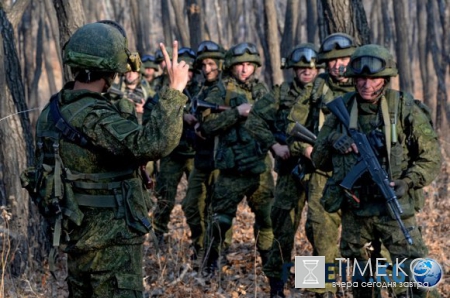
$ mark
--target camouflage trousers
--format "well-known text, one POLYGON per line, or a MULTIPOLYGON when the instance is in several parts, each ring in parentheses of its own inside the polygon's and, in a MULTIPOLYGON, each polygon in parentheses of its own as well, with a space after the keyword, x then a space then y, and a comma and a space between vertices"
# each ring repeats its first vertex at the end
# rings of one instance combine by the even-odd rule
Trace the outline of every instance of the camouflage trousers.
MULTIPOLYGON (((328 177, 324 174, 316 172, 311 174, 308 186, 308 210, 305 228, 306 235, 313 248, 313 256, 325 256, 325 263, 336 263, 335 259, 340 256, 338 243, 339 245, 341 219, 340 212, 333 213, 329 213, 324 210, 320 202, 325 184, 328 177)), ((335 293, 337 289, 331 285, 333 283, 326 283, 324 289, 308 289, 309 291, 318 293, 331 292, 335 293)), ((329 278, 334 278, 331 274, 329 278)))
POLYGON ((96 297, 97 298, 103 297, 119 298, 142 297, 143 293, 143 277, 142 272, 143 248, 143 244, 134 245, 130 245, 113 246, 85 252, 72 253, 68 253, 68 279, 69 297, 74 298, 96 297))
MULTIPOLYGON (((409 230, 413 243, 412 245, 408 244, 396 221, 392 219, 389 215, 366 217, 358 217, 350 210, 342 210, 342 236, 340 245, 341 255, 346 258, 355 259, 361 268, 368 262, 375 262, 375 258, 380 257, 381 243, 386 247, 393 261, 398 260, 400 263, 404 258, 404 271, 410 276, 410 264, 414 259, 426 257, 428 250, 422 238, 421 231, 414 216, 402 220, 407 230, 409 230), (370 241, 372 248, 369 255, 367 248, 370 241)), ((396 294, 403 293, 409 294, 409 297, 441 297, 435 288, 429 292, 423 289, 415 288, 402 288, 398 287, 394 289, 396 294)), ((353 297, 357 298, 374 297, 381 297, 380 289, 375 287, 353 287, 353 297)), ((371 277, 367 274, 363 277, 367 282, 371 277)))
POLYGON ((221 171, 216 182, 211 202, 213 215, 208 227, 209 231, 205 240, 205 246, 208 250, 206 254, 207 258, 206 262, 207 266, 216 261, 220 253, 226 232, 231 228, 233 219, 236 215, 238 205, 245 196, 248 204, 255 216, 254 230, 257 247, 262 256, 266 255, 271 246, 273 240, 272 225, 270 217, 270 212, 273 201, 273 195, 274 183, 271 171, 272 167, 268 157, 266 160, 266 171, 259 175, 253 175, 238 173, 232 173, 225 171, 221 171))
POLYGON ((193 157, 182 157, 178 155, 170 154, 171 155, 161 158, 159 166, 159 172, 157 176, 155 191, 155 195, 157 199, 157 205, 154 212, 153 226, 155 230, 155 232, 160 234, 168 232, 168 224, 170 220, 170 215, 174 207, 176 198, 178 185, 184 173, 188 178, 193 168, 193 157))
POLYGON ((289 277, 289 270, 287 266, 291 261, 291 256, 296 234, 301 218, 301 214, 305 205, 307 191, 305 185, 299 182, 289 173, 278 175, 275 191, 275 200, 271 212, 271 216, 274 238, 267 262, 263 268, 265 274, 269 277, 280 279, 285 279, 289 277))

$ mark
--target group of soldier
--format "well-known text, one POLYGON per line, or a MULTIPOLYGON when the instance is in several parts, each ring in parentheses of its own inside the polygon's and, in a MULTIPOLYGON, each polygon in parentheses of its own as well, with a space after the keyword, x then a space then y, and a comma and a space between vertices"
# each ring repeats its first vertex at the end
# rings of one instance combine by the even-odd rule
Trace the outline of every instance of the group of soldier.
MULTIPOLYGON (((357 46, 353 38, 345 33, 334 33, 325 38, 318 49, 313 43, 303 43, 293 48, 282 67, 293 71, 293 80, 269 89, 256 78, 256 69, 261 66, 261 56, 255 44, 247 42, 239 43, 226 50, 219 44, 208 40, 201 42, 195 51, 186 47, 161 48, 155 55, 141 55, 142 67, 125 70, 112 66, 104 70, 105 60, 97 65, 88 56, 112 57, 111 62, 120 55, 107 48, 89 52, 89 38, 103 34, 103 42, 113 43, 125 36, 116 23, 87 24, 77 31, 66 46, 65 61, 77 74, 75 85, 83 90, 63 90, 69 99, 60 99, 62 114, 71 115, 71 124, 82 131, 92 145, 69 150, 71 158, 64 160, 63 145, 60 150, 64 165, 74 173, 86 173, 83 179, 93 180, 96 172, 96 182, 110 185, 106 189, 90 181, 76 182, 74 192, 106 196, 113 193, 116 201, 108 212, 93 204, 79 204, 84 216, 81 226, 89 225, 72 234, 65 250, 69 255, 69 285, 74 297, 110 297, 100 291, 120 293, 118 297, 134 297, 129 294, 142 292, 137 265, 142 264, 142 234, 150 230, 148 214, 132 211, 140 203, 128 197, 144 196, 145 207, 151 208, 148 192, 129 181, 135 175, 125 170, 145 164, 151 176, 156 178, 154 192, 157 202, 153 212, 152 227, 159 245, 164 243, 180 180, 185 173, 189 184, 182 205, 191 234, 192 260, 201 275, 212 277, 226 258, 238 205, 245 198, 255 216, 254 235, 264 272, 270 282, 270 297, 284 297, 285 277, 282 272, 290 262, 296 234, 304 207, 308 205, 305 231, 315 256, 325 256, 326 263, 334 263, 339 255, 365 264, 382 255, 410 261, 427 256, 427 252, 415 215, 423 205, 422 188, 438 176, 441 157, 436 134, 423 110, 409 94, 388 88, 390 81, 398 72, 392 55, 381 45, 357 46), (383 194, 367 173, 362 173, 349 191, 339 185, 358 161, 358 148, 345 125, 327 107, 338 96, 349 113, 350 127, 375 138, 381 144, 377 158, 386 172, 403 211, 402 219, 413 241, 410 245, 389 211, 383 194), (82 111, 63 107, 84 96, 92 99, 102 96, 114 109, 96 99, 93 108, 82 103, 82 111), (103 95, 82 94, 97 74, 105 84, 93 91, 103 95), (295 135, 299 126, 310 132, 313 138, 309 141, 295 135), (137 239, 120 231, 119 226, 126 231, 139 231, 137 239), (134 98, 131 94, 138 95, 131 107, 125 101, 134 98), (124 73, 113 85, 114 73, 124 73), (111 85, 122 92, 106 92, 111 85), (100 243, 91 241, 108 234, 100 243), (115 181, 123 181, 119 188, 114 188, 115 181), (277 171, 276 184, 271 170, 277 171), (156 78, 155 71, 163 72, 156 78), (116 177, 108 172, 119 172, 116 177)), ((436 290, 429 292, 419 288, 394 288, 396 297, 440 297, 436 290)), ((353 297, 381 297, 379 288, 353 287, 353 297)), ((324 289, 310 289, 318 297, 334 297, 341 293, 328 282, 324 289)))

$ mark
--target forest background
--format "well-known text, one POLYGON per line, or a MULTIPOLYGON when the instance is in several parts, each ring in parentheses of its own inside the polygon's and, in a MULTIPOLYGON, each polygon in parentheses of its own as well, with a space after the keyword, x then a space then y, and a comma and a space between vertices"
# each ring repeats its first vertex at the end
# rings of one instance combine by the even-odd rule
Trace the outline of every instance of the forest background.
MULTIPOLYGON (((392 83, 393 87, 410 92, 417 98, 422 100, 431 108, 435 127, 439 133, 444 162, 441 175, 427 190, 427 203, 420 217, 425 239, 430 248, 430 254, 444 266, 445 280, 439 287, 445 297, 450 291, 447 283, 450 265, 449 254, 445 248, 450 246, 450 201, 448 197, 448 161, 450 150, 450 135, 449 131, 450 107, 448 94, 450 62, 450 0, 444 0, 211 0, 103 0, 1 0, 0 5, 0 137, 0 250, 1 264, 0 297, 58 297, 64 289, 64 279, 53 282, 48 273, 46 262, 48 245, 41 229, 42 220, 20 184, 19 177, 21 171, 33 163, 34 141, 34 122, 51 95, 57 92, 70 77, 70 72, 62 67, 61 48, 75 30, 84 24, 104 19, 112 19, 123 25, 127 33, 130 48, 143 54, 154 53, 160 41, 169 44, 176 38, 183 45, 195 49, 202 40, 208 39, 221 43, 226 49, 239 42, 253 42, 259 47, 263 60, 263 65, 258 72, 261 79, 269 86, 292 78, 292 72, 280 70, 281 58, 287 56, 294 45, 304 42, 312 42, 318 45, 329 33, 342 32, 350 34, 361 44, 378 43, 390 49, 397 61, 400 74, 392 83)), ((180 283, 189 284, 182 278, 188 278, 186 267, 178 258, 168 257, 164 260, 151 258, 146 283, 148 290, 161 289, 175 297, 186 297, 178 293, 180 283), (160 277, 153 279, 152 272, 160 277)), ((235 284, 239 282, 244 283, 235 271, 226 273, 235 276, 211 292, 231 296, 234 292, 241 296, 257 297, 256 293, 265 291, 264 280, 259 280, 260 268, 255 268, 251 283, 242 287, 235 284)), ((235 242, 247 249, 250 257, 237 253, 237 259, 256 263, 251 234, 252 215, 243 204, 236 222, 239 232, 235 234, 235 242)), ((179 256, 188 245, 187 229, 180 210, 176 207, 172 224, 175 229, 172 239, 180 245, 171 255, 179 256)), ((310 247, 300 230, 295 254, 310 254, 310 247)), ((203 292, 196 281, 186 292, 190 295, 203 292)), ((236 268, 245 268, 250 264, 237 262, 236 268)), ((184 188, 181 184, 179 198, 183 197, 184 188)))

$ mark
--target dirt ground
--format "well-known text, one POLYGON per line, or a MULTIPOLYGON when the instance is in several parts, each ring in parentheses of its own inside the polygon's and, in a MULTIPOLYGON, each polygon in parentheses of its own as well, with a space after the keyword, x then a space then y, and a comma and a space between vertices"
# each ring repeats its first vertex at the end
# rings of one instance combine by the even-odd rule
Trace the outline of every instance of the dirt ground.
MULTIPOLYGON (((225 266, 217 276, 210 280, 202 279, 191 267, 189 241, 190 232, 179 203, 172 212, 170 227, 170 232, 166 239, 166 245, 160 248, 158 254, 153 242, 149 239, 145 245, 145 262, 144 271, 145 297, 167 297, 171 298, 186 297, 221 297, 225 298, 248 297, 268 297, 268 282, 261 269, 261 262, 256 249, 253 234, 253 227, 254 217, 245 201, 240 204, 234 226, 233 241, 228 256, 228 260, 231 266, 225 266)), ((425 241, 429 248, 429 256, 439 262, 443 267, 445 275, 438 288, 443 298, 450 297, 450 255, 449 251, 450 243, 450 200, 448 196, 448 167, 445 163, 442 168, 442 173, 435 183, 426 188, 427 199, 424 209, 418 216, 425 241)), ((5 297, 49 297, 62 298, 68 296, 65 280, 66 275, 64 262, 66 258, 61 254, 56 281, 46 270, 47 274, 34 273, 30 276, 13 281, 6 279, 5 286, 5 297)), ((304 225, 306 214, 305 207, 301 225, 297 233, 294 256, 310 256, 312 251, 304 232, 304 225)), ((315 297, 299 289, 295 289, 293 282, 286 287, 285 294, 289 297, 315 297)), ((184 197, 187 180, 183 179, 179 187, 178 203, 184 197)), ((383 297, 389 297, 387 293, 383 293, 383 297)))

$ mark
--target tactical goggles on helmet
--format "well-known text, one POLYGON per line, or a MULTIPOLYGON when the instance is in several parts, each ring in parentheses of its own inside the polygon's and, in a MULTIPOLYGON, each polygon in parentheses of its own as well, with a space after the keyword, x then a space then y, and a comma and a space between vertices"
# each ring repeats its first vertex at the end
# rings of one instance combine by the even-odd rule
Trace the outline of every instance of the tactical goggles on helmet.
POLYGON ((391 64, 396 64, 392 61, 388 61, 387 63, 384 59, 377 58, 379 57, 367 56, 362 56, 356 58, 351 61, 349 66, 354 73, 359 74, 366 73, 371 74, 375 74, 382 71, 387 67, 394 67, 396 66, 391 64))
POLYGON ((317 54, 313 49, 307 48, 297 48, 292 52, 290 56, 290 60, 294 63, 297 63, 303 60, 309 63, 313 59, 317 59, 317 54))
POLYGON ((243 55, 248 52, 250 54, 259 56, 259 53, 257 48, 255 44, 251 43, 242 43, 236 46, 231 48, 232 53, 234 56, 238 56, 243 55))
POLYGON ((211 41, 203 41, 199 46, 197 50, 197 55, 199 55, 203 53, 204 52, 218 52, 221 50, 219 45, 211 41))
POLYGON ((322 51, 327 52, 336 49, 344 49, 349 48, 354 46, 354 44, 352 40, 348 37, 340 35, 336 35, 338 36, 331 36, 324 41, 322 45, 322 51))
POLYGON ((143 55, 141 59, 142 62, 146 62, 148 61, 155 62, 155 57, 151 55, 143 55))
POLYGON ((196 55, 194 51, 190 48, 186 47, 183 47, 178 50, 178 55, 181 56, 182 56, 186 54, 193 58, 196 58, 196 55))

